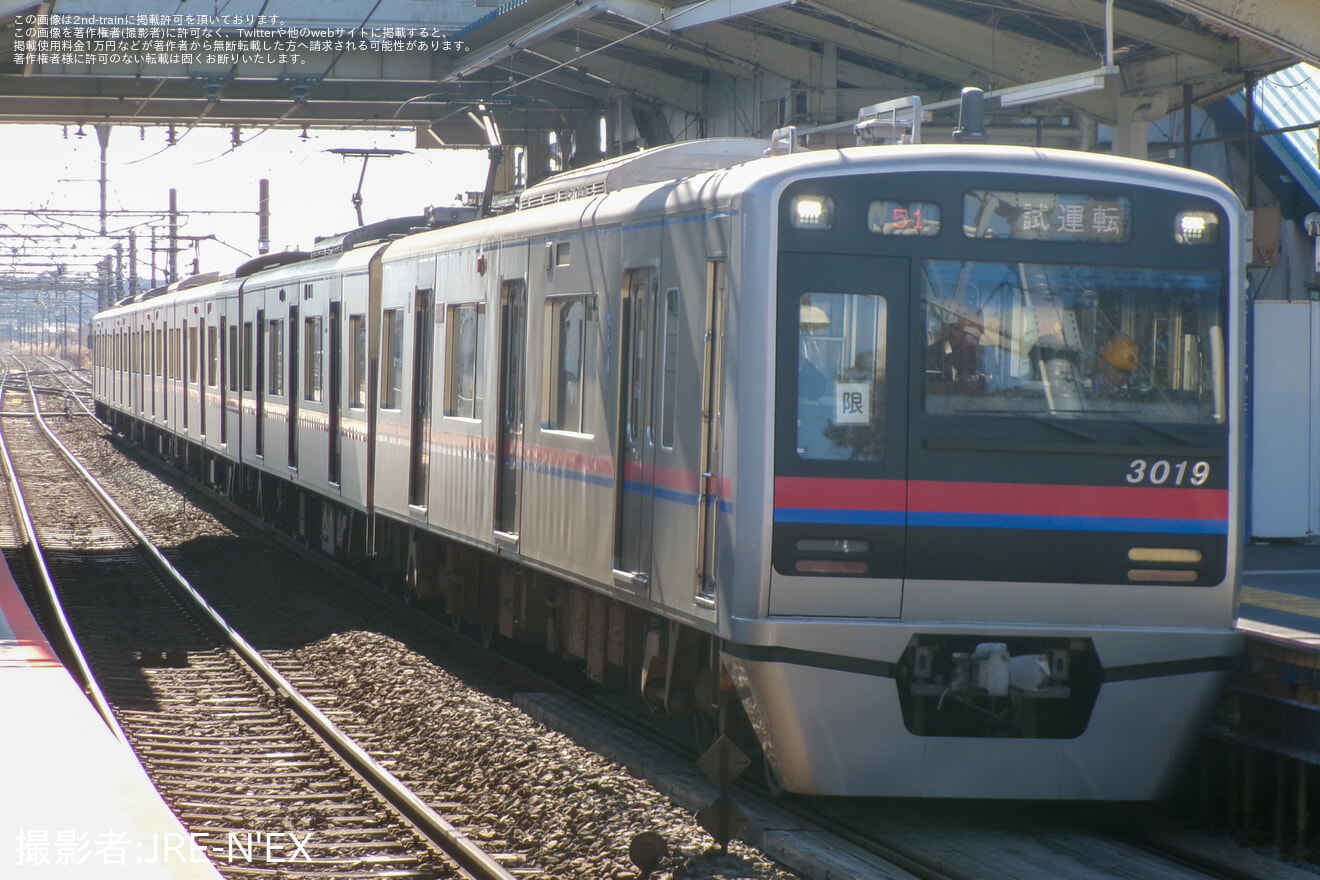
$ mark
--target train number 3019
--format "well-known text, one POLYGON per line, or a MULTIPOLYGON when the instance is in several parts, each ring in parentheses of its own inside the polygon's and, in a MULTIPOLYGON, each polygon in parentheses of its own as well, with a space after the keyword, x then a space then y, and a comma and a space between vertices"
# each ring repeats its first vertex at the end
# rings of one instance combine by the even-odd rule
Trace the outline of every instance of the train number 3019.
POLYGON ((1168 485, 1179 486, 1186 484, 1201 486, 1209 479, 1211 469, 1208 461, 1190 462, 1186 461, 1172 462, 1165 460, 1149 462, 1145 459, 1135 459, 1130 462, 1125 479, 1130 484, 1168 485))

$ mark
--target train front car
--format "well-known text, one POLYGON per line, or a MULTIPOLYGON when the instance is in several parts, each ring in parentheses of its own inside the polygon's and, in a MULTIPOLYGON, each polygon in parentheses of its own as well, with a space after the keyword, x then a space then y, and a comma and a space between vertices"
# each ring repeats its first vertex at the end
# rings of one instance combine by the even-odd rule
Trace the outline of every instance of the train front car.
POLYGON ((1152 163, 1040 150, 914 146, 786 158, 783 170, 748 184, 742 207, 748 266, 739 297, 763 286, 774 302, 772 325, 740 324, 742 395, 753 398, 747 377, 765 371, 774 429, 761 458, 745 454, 736 467, 743 488, 761 481, 774 492, 759 529, 742 526, 720 568, 748 567, 723 597, 729 616, 724 660, 766 752, 768 770, 789 790, 804 793, 951 797, 1149 799, 1164 792, 1191 751, 1242 642, 1233 627, 1236 612, 1244 264, 1242 208, 1230 191, 1209 177, 1152 163))

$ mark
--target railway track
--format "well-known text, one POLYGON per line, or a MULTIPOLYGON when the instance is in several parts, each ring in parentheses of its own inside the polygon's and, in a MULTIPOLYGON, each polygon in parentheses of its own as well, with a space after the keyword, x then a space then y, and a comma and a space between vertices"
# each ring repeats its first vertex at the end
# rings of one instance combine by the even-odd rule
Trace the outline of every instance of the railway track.
POLYGON ((31 524, 32 565, 57 587, 63 611, 112 712, 110 721, 133 746, 159 789, 193 834, 193 841, 172 843, 179 859, 209 856, 227 876, 243 877, 280 871, 282 877, 335 878, 471 878, 510 880, 512 875, 425 805, 336 728, 215 615, 85 471, 75 464, 43 426, 35 392, 18 395, 12 385, 26 375, 14 373, 5 380, 3 434, 14 481, 18 516, 31 524), (13 414, 27 397, 31 415, 13 414))
MULTIPOLYGON (((28 377, 31 385, 43 393, 54 395, 60 410, 66 413, 76 412, 91 415, 92 384, 89 372, 75 368, 67 362, 48 356, 37 356, 27 359, 27 364, 19 369, 28 377)), ((47 411, 51 408, 48 402, 47 411)))
MULTIPOLYGON (((788 860, 803 876, 921 878, 932 880, 1054 880, 1059 877, 1092 878, 1123 877, 1138 880, 1204 880, 1208 878, 1267 880, 1315 876, 1307 871, 1145 815, 1143 833, 1133 834, 1123 810, 1087 807, 1079 813, 1062 807, 998 803, 780 800, 770 807, 759 802, 755 791, 736 795, 757 816, 790 805, 803 821, 830 831, 861 851, 888 861, 889 867, 860 868, 854 873, 818 873, 806 862, 788 860)), ((295 657, 275 659, 287 675, 324 694, 328 704, 344 699, 332 681, 340 673, 358 679, 359 690, 402 695, 392 702, 405 714, 412 680, 424 674, 427 658, 402 650, 376 661, 358 663, 357 652, 375 649, 384 639, 353 641, 344 636, 342 660, 301 673, 295 657)), ((595 741, 608 725, 595 709, 568 711, 575 721, 554 709, 538 716, 563 726, 585 741, 595 741)), ((410 768, 413 744, 366 731, 364 739, 379 759, 398 763, 400 776, 420 775, 410 768)), ((660 776, 670 772, 651 763, 652 758, 622 753, 641 738, 632 728, 604 750, 639 772, 660 776)), ((201 576, 210 563, 205 555, 190 555, 181 565, 201 576)), ((534 802, 510 797, 508 809, 540 810, 534 802)), ((545 876, 609 876, 547 869, 545 876)), ((278 601, 297 605, 301 600, 280 594, 278 601)), ((430 796, 445 800, 447 796, 438 787, 430 796)), ((302 633, 287 640, 300 643, 308 640, 302 633)), ((415 740, 427 739, 424 729, 418 727, 415 740)), ((275 550, 267 566, 277 567, 275 550)), ((784 850, 766 847, 782 858, 784 850)), ((751 876, 732 873, 717 876, 751 876)), ((690 752, 679 763, 690 761, 690 752)))
MULTIPOLYGON (((1270 852, 1246 846, 1162 812, 1158 804, 1039 802, 775 796, 751 769, 738 782, 732 796, 759 825, 750 831, 767 851, 813 877, 841 878, 912 877, 922 880, 1188 880, 1314 880, 1320 873, 1315 866, 1286 863, 1270 852), (823 832, 833 838, 832 850, 854 849, 859 855, 838 860, 835 867, 807 868, 818 857, 782 840, 784 828, 815 829, 802 836, 823 832), (846 867, 861 860, 863 854, 875 857, 883 866, 846 867)), ((658 727, 614 700, 590 704, 563 696, 528 695, 520 699, 542 722, 589 742, 611 758, 639 768, 655 779, 674 779, 695 756, 691 732, 678 725, 658 727), (660 763, 654 754, 656 744, 672 756, 672 763, 660 763), (601 732, 617 724, 616 734, 601 732)))

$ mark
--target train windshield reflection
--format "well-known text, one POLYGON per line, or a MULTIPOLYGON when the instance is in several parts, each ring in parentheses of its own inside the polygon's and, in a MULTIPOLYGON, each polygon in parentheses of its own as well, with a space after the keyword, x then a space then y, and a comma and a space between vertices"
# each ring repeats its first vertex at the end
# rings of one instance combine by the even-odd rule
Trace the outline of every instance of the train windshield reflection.
POLYGON ((921 289, 925 336, 924 411, 928 413, 1131 420, 1193 424, 1223 424, 1225 413, 1223 278, 1220 273, 1037 264, 934 260, 923 263, 921 289))

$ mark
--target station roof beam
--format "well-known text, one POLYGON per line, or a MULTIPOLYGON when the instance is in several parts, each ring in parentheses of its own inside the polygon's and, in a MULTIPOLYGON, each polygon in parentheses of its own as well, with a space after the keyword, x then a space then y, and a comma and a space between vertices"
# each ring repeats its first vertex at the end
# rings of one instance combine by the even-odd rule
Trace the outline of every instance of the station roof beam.
POLYGON ((269 64, 249 60, 154 64, 89 62, 54 54, 17 63, 15 25, 29 15, 47 13, 138 14, 128 0, 53 0, 40 4, 0 0, 0 122, 342 126, 408 123, 429 126, 448 143, 481 143, 476 127, 457 125, 465 102, 489 101, 505 134, 555 128, 561 117, 625 109, 628 102, 704 120, 727 85, 748 86, 766 104, 791 92, 812 92, 811 123, 830 124, 853 117, 859 107, 914 93, 928 106, 954 99, 965 85, 995 91, 1093 70, 1112 59, 1117 72, 1105 79, 1105 88, 1014 112, 1083 114, 1097 121, 1120 125, 1136 105, 1176 110, 1187 102, 1208 102, 1298 61, 1320 62, 1320 29, 1314 21, 1314 0, 899 0, 528 0, 496 6, 493 0, 450 0, 444 3, 385 0, 368 8, 313 0, 283 0, 268 5, 289 27, 428 27, 461 45, 461 51, 347 52, 322 42, 302 49, 299 63, 269 64), (417 100, 432 93, 453 94, 449 102, 417 100))

